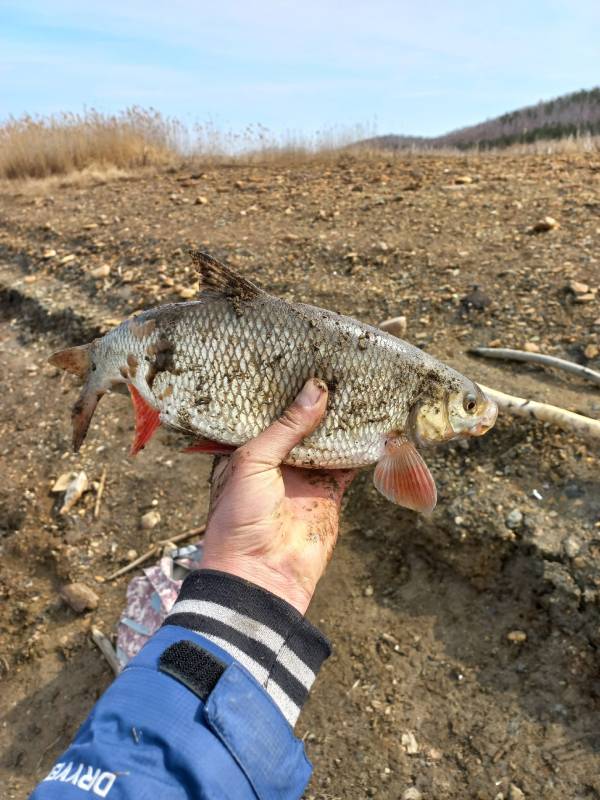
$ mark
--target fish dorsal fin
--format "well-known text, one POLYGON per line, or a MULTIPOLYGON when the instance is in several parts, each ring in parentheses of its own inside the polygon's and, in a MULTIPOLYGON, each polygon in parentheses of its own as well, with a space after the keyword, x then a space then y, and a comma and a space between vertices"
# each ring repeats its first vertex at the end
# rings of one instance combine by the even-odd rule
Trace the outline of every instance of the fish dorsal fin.
POLYGON ((242 277, 219 261, 206 253, 199 251, 191 251, 192 260, 200 278, 200 294, 211 293, 241 300, 251 300, 264 293, 259 287, 242 277))

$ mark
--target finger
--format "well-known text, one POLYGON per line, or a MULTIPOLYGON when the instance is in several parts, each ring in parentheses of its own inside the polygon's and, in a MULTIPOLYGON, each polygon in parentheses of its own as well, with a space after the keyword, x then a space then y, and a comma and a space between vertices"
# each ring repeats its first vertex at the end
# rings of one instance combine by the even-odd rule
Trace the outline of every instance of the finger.
POLYGON ((257 437, 246 445, 238 449, 236 457, 246 474, 256 471, 257 466, 261 469, 276 467, 283 462, 293 448, 298 444, 317 427, 325 411, 327 402, 327 388, 322 381, 312 378, 307 381, 300 393, 279 419, 274 422, 257 437))

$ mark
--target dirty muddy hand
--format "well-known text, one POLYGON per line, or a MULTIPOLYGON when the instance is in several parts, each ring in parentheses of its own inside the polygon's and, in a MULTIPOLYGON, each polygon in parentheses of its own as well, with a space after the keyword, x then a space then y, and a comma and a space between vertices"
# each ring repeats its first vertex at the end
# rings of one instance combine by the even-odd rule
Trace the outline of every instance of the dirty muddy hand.
POLYGON ((327 404, 327 388, 320 380, 312 379, 307 382, 294 402, 283 415, 257 437, 238 449, 233 455, 218 459, 213 473, 209 517, 205 535, 202 568, 228 572, 260 586, 283 598, 304 613, 331 556, 338 536, 339 512, 342 496, 355 474, 353 470, 319 470, 297 468, 281 464, 291 450, 317 427, 325 412, 327 404))

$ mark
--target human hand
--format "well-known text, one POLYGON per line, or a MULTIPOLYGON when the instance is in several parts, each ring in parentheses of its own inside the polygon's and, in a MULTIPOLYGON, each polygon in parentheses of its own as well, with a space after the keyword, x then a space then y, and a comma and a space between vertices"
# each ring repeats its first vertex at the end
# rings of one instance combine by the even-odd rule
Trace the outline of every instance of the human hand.
POLYGON ((219 570, 245 579, 286 600, 304 614, 333 551, 338 536, 339 512, 342 496, 355 474, 353 470, 321 470, 290 467, 281 463, 293 448, 317 427, 325 411, 327 403, 327 388, 321 381, 310 379, 292 405, 260 435, 235 451, 231 456, 220 459, 214 469, 208 521, 204 539, 204 551, 201 568, 219 570))

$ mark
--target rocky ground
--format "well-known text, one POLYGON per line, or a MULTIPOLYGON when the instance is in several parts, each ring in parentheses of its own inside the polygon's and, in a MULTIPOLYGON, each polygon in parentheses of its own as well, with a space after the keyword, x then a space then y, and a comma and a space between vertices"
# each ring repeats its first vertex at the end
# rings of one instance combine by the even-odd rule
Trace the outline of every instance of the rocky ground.
MULTIPOLYGON (((89 638, 91 625, 113 634, 131 574, 110 583, 101 579, 160 540, 203 522, 209 458, 181 454, 174 436, 163 431, 135 461, 127 456, 133 421, 126 397, 104 398, 80 455, 71 455, 69 414, 76 383, 45 363, 56 347, 86 341, 138 309, 169 300, 192 298, 197 288, 187 249, 200 245, 280 296, 321 305, 374 323, 399 313, 407 317, 407 338, 487 385, 599 417, 600 395, 592 384, 530 366, 477 360, 466 353, 475 345, 526 346, 600 369, 600 155, 563 156, 405 156, 258 165, 212 165, 63 186, 59 182, 2 187, 0 198, 0 668, 0 782, 3 798, 23 798, 50 766, 111 678, 111 671, 89 638), (91 488, 67 515, 58 514, 62 497, 49 491, 58 476, 71 470, 86 470, 91 488), (69 581, 83 582, 97 595, 97 608, 78 614, 61 598, 60 589, 69 581), (161 516, 156 528, 143 528, 140 519, 151 509, 161 516), (104 471, 107 481, 96 512, 98 486, 104 471)), ((392 506, 376 493, 367 470, 353 483, 344 510, 342 540, 309 614, 335 645, 298 726, 316 770, 305 797, 326 800, 372 797, 412 800, 600 799, 600 484, 597 446, 540 423, 503 416, 489 436, 429 452, 426 457, 439 486, 439 505, 429 520, 392 506)))

